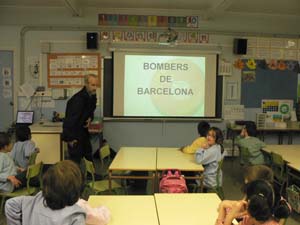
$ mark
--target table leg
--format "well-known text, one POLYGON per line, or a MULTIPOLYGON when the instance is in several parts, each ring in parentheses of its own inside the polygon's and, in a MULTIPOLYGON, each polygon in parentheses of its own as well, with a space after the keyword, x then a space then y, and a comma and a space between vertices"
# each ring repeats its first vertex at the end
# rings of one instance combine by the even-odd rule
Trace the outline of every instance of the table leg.
POLYGON ((109 184, 109 192, 111 195, 112 183, 112 172, 113 171, 109 170, 109 178, 108 176, 109 180, 108 178, 109 184))

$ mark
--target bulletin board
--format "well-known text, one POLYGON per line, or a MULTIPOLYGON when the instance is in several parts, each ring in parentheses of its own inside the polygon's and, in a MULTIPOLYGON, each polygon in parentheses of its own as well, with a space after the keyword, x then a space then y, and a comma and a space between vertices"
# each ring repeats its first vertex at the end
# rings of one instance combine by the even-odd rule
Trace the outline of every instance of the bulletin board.
POLYGON ((71 88, 82 87, 84 84, 84 76, 88 74, 94 74, 98 76, 100 82, 100 74, 101 70, 100 55, 99 53, 49 53, 47 61, 48 67, 47 71, 48 71, 47 77, 48 83, 48 88, 71 88))
POLYGON ((292 71, 288 71, 266 70, 258 68, 255 72, 255 79, 250 82, 246 82, 242 81, 241 88, 241 103, 247 108, 261 108, 262 99, 288 99, 293 100, 295 103, 297 99, 297 91, 298 77, 297 73, 292 71))

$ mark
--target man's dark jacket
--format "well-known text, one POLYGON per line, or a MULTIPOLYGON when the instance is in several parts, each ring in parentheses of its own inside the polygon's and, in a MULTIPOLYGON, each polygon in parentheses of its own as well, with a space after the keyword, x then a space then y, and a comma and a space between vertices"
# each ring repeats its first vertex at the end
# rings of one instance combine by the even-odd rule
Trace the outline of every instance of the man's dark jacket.
POLYGON ((79 140, 81 136, 85 136, 88 132, 88 128, 85 128, 86 122, 89 118, 93 119, 94 113, 96 106, 96 95, 89 95, 85 87, 78 92, 74 95, 68 100, 66 109, 65 118, 63 124, 63 140, 67 142, 74 140, 79 140))

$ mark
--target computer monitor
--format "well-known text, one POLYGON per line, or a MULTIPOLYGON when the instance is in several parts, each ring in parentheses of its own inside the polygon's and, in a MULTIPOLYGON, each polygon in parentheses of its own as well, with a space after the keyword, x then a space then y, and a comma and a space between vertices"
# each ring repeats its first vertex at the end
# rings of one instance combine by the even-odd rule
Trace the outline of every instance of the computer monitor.
POLYGON ((17 113, 17 117, 16 124, 20 124, 29 125, 33 124, 34 120, 34 111, 18 111, 17 113))

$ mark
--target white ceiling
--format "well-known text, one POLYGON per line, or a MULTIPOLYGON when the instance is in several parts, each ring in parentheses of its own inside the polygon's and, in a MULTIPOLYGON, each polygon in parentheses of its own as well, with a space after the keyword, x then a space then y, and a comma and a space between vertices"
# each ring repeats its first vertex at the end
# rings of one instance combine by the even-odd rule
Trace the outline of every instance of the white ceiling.
POLYGON ((93 7, 101 9, 113 8, 122 9, 137 9, 137 15, 139 9, 156 9, 173 11, 180 10, 192 10, 193 12, 198 11, 204 14, 208 14, 216 16, 219 14, 229 13, 252 14, 263 14, 277 16, 300 16, 300 0, 149 0, 77 0, 0 0, 0 7, 54 7, 65 7, 67 11, 70 6, 79 10, 89 7, 93 7))

